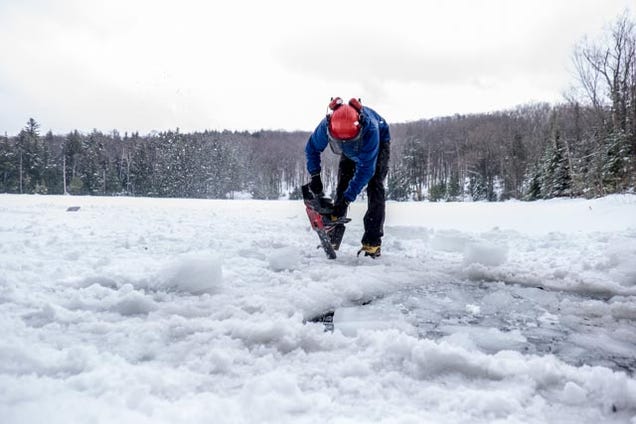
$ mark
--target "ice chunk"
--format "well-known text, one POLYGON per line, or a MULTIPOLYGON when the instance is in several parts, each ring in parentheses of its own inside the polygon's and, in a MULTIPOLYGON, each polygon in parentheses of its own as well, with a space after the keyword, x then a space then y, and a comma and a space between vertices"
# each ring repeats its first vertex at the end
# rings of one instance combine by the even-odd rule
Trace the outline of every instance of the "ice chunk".
POLYGON ((565 403, 574 405, 584 403, 586 400, 586 391, 577 384, 569 380, 565 385, 563 391, 562 396, 565 403))
POLYGON ((466 312, 467 312, 473 315, 478 315, 480 312, 481 311, 479 305, 467 304, 465 308, 466 312))
POLYGON ((503 350, 518 350, 527 343, 527 340, 519 330, 508 331, 504 332, 497 328, 458 326, 440 326, 441 331, 452 336, 448 341, 463 347, 467 348, 473 344, 485 352, 497 352, 503 350))
POLYGON ((489 242, 481 241, 483 242, 473 242, 466 245, 464 249, 464 264, 468 265, 476 263, 487 266, 499 266, 506 262, 508 253, 507 247, 493 244, 489 242))
POLYGON ((297 249, 292 247, 282 247, 284 248, 275 249, 271 254, 268 259, 269 263, 269 267, 274 271, 293 270, 298 268, 300 257, 297 249))
POLYGON ((154 301, 148 297, 138 292, 134 291, 126 294, 111 308, 113 311, 125 316, 138 315, 145 315, 157 309, 154 301))
POLYGON ((217 293, 221 290, 223 277, 221 260, 215 257, 206 255, 190 254, 179 258, 159 275, 159 288, 194 294, 213 294, 217 293))
POLYGON ((449 252, 462 252, 465 248, 467 244, 471 241, 471 237, 468 235, 459 231, 453 230, 445 230, 437 232, 431 241, 431 247, 434 249, 449 252))
POLYGON ((334 327, 346 336, 355 336, 360 330, 378 330, 397 329, 407 334, 416 334, 415 330, 411 324, 405 321, 403 316, 399 311, 384 308, 376 309, 369 309, 362 307, 345 307, 336 309, 333 319, 334 327))
POLYGON ((507 290, 501 289, 492 292, 486 295, 482 299, 482 311, 489 314, 494 313, 505 311, 510 309, 514 304, 514 298, 507 290))
POLYGON ((628 287, 636 286, 636 242, 623 242, 615 245, 610 248, 607 254, 607 262, 610 274, 613 278, 623 286, 628 287))

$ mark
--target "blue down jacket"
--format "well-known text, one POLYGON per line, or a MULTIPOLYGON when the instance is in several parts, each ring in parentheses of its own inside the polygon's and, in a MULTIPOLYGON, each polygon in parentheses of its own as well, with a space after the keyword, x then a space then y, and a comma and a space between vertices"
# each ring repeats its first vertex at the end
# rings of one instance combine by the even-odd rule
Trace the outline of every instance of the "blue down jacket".
MULTIPOLYGON (((380 143, 390 143, 390 137, 389 126, 381 116, 371 108, 364 106, 361 112, 362 133, 358 140, 342 143, 342 154, 356 163, 354 175, 344 193, 344 198, 348 201, 354 201, 358 195, 374 174, 380 143)), ((307 170, 312 175, 321 171, 321 154, 329 144, 328 125, 328 119, 324 118, 309 138, 305 147, 305 152, 307 163, 307 170)))

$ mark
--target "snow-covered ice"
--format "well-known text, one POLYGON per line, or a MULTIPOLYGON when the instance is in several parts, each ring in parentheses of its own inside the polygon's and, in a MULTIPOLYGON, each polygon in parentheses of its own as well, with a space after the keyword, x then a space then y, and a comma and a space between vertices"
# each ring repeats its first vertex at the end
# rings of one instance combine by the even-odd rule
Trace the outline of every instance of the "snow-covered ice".
POLYGON ((382 258, 376 260, 355 257, 362 233, 363 202, 352 204, 350 224, 336 261, 326 259, 309 227, 301 201, 197 200, 0 195, 0 423, 351 423, 355 422, 438 423, 636 423, 636 195, 618 195, 592 200, 486 203, 389 203, 382 258), (311 320, 333 310, 334 332, 326 332, 323 324, 311 320), (66 212, 68 206, 81 206, 77 212, 66 212))

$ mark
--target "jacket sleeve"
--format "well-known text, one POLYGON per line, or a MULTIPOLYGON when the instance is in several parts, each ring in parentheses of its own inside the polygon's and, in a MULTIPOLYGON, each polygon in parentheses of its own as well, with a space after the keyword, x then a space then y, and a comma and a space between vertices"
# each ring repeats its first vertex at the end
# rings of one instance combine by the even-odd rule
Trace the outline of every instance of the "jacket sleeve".
POLYGON ((387 143, 391 141, 391 139, 389 127, 388 123, 382 118, 380 116, 379 123, 379 137, 380 143, 387 143))
POLYGON ((308 140, 305 147, 305 151, 308 173, 312 175, 321 171, 321 154, 325 149, 328 143, 327 130, 327 121, 325 117, 320 123, 311 135, 308 140))
POLYGON ((365 138, 366 138, 363 148, 360 152, 356 161, 356 167, 354 175, 344 193, 344 198, 350 202, 354 201, 361 191, 374 175, 376 163, 379 151, 379 132, 374 130, 369 132, 365 138))

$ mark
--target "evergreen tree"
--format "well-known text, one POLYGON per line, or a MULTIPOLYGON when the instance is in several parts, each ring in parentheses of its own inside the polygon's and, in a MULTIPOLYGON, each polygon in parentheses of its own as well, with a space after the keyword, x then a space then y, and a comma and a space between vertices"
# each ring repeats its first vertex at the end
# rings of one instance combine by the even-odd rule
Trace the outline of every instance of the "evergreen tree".
POLYGON ((82 188, 82 192, 86 194, 105 194, 105 163, 104 156, 103 135, 99 132, 94 130, 89 136, 84 138, 81 149, 82 159, 79 170, 81 179, 83 183, 82 188))
POLYGON ((10 193, 14 193, 18 191, 18 183, 15 148, 13 147, 5 133, 4 137, 0 137, 0 192, 10 193))
POLYGON ((494 189, 494 181, 496 175, 494 165, 498 162, 493 159, 493 152, 489 150, 484 152, 480 152, 480 156, 471 172, 471 176, 469 178, 469 191, 472 199, 477 201, 481 200, 494 201, 498 199, 494 189))
POLYGON ((469 192, 473 201, 486 200, 488 199, 488 194, 487 183, 485 180, 484 176, 478 173, 473 173, 469 178, 469 192))
POLYGON ((422 140, 416 137, 409 137, 406 141, 403 151, 402 160, 402 164, 406 169, 406 173, 408 184, 415 193, 415 200, 422 200, 423 191, 427 178, 427 154, 425 153, 424 144, 422 140))
POLYGON ((39 134, 39 124, 31 117, 25 127, 18 135, 17 144, 17 152, 19 179, 20 193, 46 193, 46 185, 43 180, 45 159, 45 149, 39 134))
POLYGON ((59 148, 59 143, 58 141, 51 131, 48 131, 43 140, 45 150, 44 161, 44 171, 43 180, 44 180, 49 194, 56 194, 63 193, 63 188, 62 175, 60 171, 62 168, 62 163, 59 161, 63 158, 59 148))
POLYGON ((531 201, 537 200, 542 198, 542 179, 541 166, 538 164, 536 164, 530 173, 526 186, 524 199, 531 201))
POLYGON ((435 202, 442 200, 446 197, 447 193, 447 187, 445 181, 439 181, 429 186, 428 195, 429 193, 429 200, 435 202))
POLYGON ((79 170, 81 161, 82 149, 82 138, 80 134, 77 130, 75 130, 67 135, 63 147, 63 160, 66 168, 63 172, 64 177, 66 182, 67 192, 71 194, 81 194, 83 187, 83 182, 79 174, 79 170))
POLYGON ((598 158, 601 158, 600 169, 601 178, 604 193, 613 193, 623 191, 628 185, 628 173, 630 166, 630 144, 628 136, 622 131, 615 131, 608 134, 603 144, 603 148, 598 158))
POLYGON ((160 195, 155 183, 155 166, 157 154, 156 150, 150 140, 142 140, 134 133, 130 140, 131 144, 132 152, 129 170, 129 193, 135 196, 156 196, 160 195))
POLYGON ((446 198, 447 201, 455 201, 459 200, 462 194, 462 188, 460 182, 459 175, 458 171, 454 170, 451 173, 450 179, 447 185, 446 198))
POLYGON ((542 197, 547 198, 570 196, 572 187, 569 163, 566 146, 561 138, 560 131, 556 129, 553 136, 552 143, 548 144, 544 160, 541 189, 542 197))
POLYGON ((408 171, 402 166, 393 166, 388 175, 387 186, 387 198, 392 200, 401 201, 409 199, 411 192, 409 181, 408 171))

